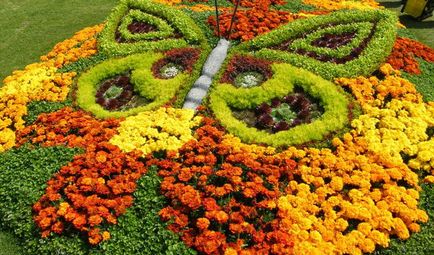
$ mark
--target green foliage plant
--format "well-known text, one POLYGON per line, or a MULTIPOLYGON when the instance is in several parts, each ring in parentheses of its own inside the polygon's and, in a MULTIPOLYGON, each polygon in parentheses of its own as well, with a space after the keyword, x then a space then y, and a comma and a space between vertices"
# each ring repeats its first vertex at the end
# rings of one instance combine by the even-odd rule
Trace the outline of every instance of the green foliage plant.
POLYGON ((181 11, 167 6, 150 1, 140 0, 121 0, 120 4, 115 8, 108 18, 106 26, 98 38, 100 50, 110 56, 121 55, 126 55, 148 51, 162 51, 177 48, 185 47, 193 45, 201 45, 204 49, 206 46, 206 39, 200 29, 196 24, 188 15, 181 11), (152 38, 148 36, 138 36, 141 40, 129 42, 121 42, 116 41, 116 34, 119 29, 123 30, 125 35, 125 27, 130 19, 128 15, 133 10, 133 14, 145 19, 152 20, 151 23, 158 24, 164 33, 156 34, 152 38), (160 39, 158 37, 167 36, 168 30, 180 33, 183 37, 177 38, 173 32, 171 37, 160 39), (172 30, 168 29, 164 24, 166 24, 172 28, 172 30), (146 15, 139 14, 139 12, 146 15))
POLYGON ((128 14, 123 18, 119 27, 119 31, 123 38, 127 40, 136 40, 159 39, 169 37, 174 33, 174 29, 169 25, 168 25, 166 21, 156 16, 151 15, 137 10, 130 10, 128 14), (148 24, 153 25, 157 28, 157 31, 153 31, 146 33, 136 33, 138 34, 131 33, 128 29, 128 25, 135 21, 140 21, 148 24))
POLYGON ((348 123, 348 108, 349 100, 336 85, 317 76, 308 71, 296 68, 288 64, 280 63, 282 64, 271 64, 274 74, 272 78, 266 81, 260 86, 249 88, 238 88, 230 84, 215 84, 209 98, 209 105, 216 117, 229 132, 241 138, 242 142, 264 144, 276 147, 280 147, 301 144, 312 141, 319 141, 323 139, 326 134, 344 128, 348 123), (248 126, 242 121, 234 117, 232 113, 232 109, 252 109, 264 102, 268 102, 277 97, 281 98, 293 91, 296 86, 301 88, 313 97, 319 100, 324 109, 324 114, 320 117, 311 123, 297 126, 285 131, 281 131, 273 134, 248 126))
POLYGON ((373 28, 373 24, 370 22, 359 22, 361 23, 347 24, 341 24, 334 26, 326 28, 313 32, 303 39, 295 39, 290 46, 290 50, 295 50, 302 49, 307 51, 311 51, 323 55, 327 55, 333 57, 341 58, 350 55, 352 50, 356 47, 361 44, 364 38, 368 37, 368 36, 373 28), (350 42, 346 45, 334 49, 323 47, 317 47, 312 45, 312 42, 322 37, 323 35, 328 34, 338 35, 347 32, 355 32, 356 34, 355 38, 350 42))
POLYGON ((32 206, 42 195, 45 191, 46 183, 55 172, 72 160, 74 155, 81 151, 78 149, 73 149, 62 147, 34 147, 30 145, 26 145, 19 148, 10 150, 0 155, 0 226, 1 230, 10 232, 15 236, 22 247, 22 251, 28 254, 86 254, 82 251, 85 244, 76 233, 52 239, 50 238, 41 238, 40 233, 33 221, 32 216, 32 206))
POLYGON ((252 40, 237 47, 238 51, 254 52, 254 56, 262 58, 289 63, 295 66, 304 68, 326 79, 331 80, 338 77, 356 77, 360 75, 368 75, 375 71, 391 52, 396 38, 396 28, 397 18, 395 14, 391 12, 383 10, 370 10, 368 11, 348 10, 338 11, 328 15, 323 15, 307 19, 297 20, 252 40), (273 46, 277 46, 289 40, 298 38, 304 33, 312 31, 317 31, 322 26, 332 24, 347 24, 360 23, 363 22, 376 22, 376 28, 371 39, 358 57, 343 64, 339 64, 328 62, 323 62, 310 57, 291 52, 273 49, 273 46))
POLYGON ((123 117, 136 114, 143 111, 153 110, 167 103, 181 91, 178 96, 187 94, 181 90, 188 90, 193 83, 194 78, 198 75, 197 70, 195 74, 181 73, 170 79, 161 79, 154 77, 151 69, 153 64, 164 56, 162 53, 157 53, 147 52, 149 53, 138 54, 118 59, 110 59, 97 65, 81 75, 77 82, 77 102, 80 107, 92 113, 98 118, 123 117), (122 111, 111 111, 104 109, 101 105, 97 104, 95 96, 100 83, 105 80, 127 72, 132 74, 130 80, 134 87, 134 90, 141 96, 152 101, 148 104, 122 111))

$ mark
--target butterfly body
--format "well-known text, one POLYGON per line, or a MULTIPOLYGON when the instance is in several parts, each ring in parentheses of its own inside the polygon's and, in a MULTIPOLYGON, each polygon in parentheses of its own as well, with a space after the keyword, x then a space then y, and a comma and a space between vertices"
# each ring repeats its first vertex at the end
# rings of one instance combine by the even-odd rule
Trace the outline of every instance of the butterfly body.
POLYGON ((202 70, 202 74, 194 84, 192 88, 187 95, 183 108, 188 109, 195 109, 201 104, 203 99, 206 95, 212 83, 212 79, 217 73, 220 69, 223 63, 226 58, 228 50, 230 46, 230 42, 225 39, 220 39, 216 47, 212 50, 205 63, 202 70))

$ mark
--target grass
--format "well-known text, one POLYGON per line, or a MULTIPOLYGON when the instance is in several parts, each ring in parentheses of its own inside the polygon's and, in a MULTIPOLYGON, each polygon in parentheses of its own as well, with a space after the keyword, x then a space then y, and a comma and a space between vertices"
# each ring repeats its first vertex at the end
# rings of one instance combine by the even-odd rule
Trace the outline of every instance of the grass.
POLYGON ((14 70, 22 69, 28 64, 33 63, 38 61, 40 56, 47 52, 57 43, 72 36, 76 32, 85 27, 94 25, 103 22, 109 12, 116 4, 119 0, 70 0, 66 1, 50 0, 40 0, 36 1, 28 0, 0 0, 0 7, 0 79, 1 81, 14 70))
POLYGON ((434 83, 434 63, 427 62, 422 59, 418 59, 418 60, 420 67, 422 73, 419 75, 411 75, 407 73, 403 72, 403 77, 407 79, 414 84, 415 84, 417 90, 423 95, 424 101, 428 102, 430 101, 434 101, 434 87, 433 89, 434 83))
POLYGON ((406 14, 403 14, 400 12, 402 7, 401 1, 393 0, 377 0, 380 4, 384 6, 388 9, 395 12, 399 15, 400 21, 403 25, 404 24, 411 33, 414 34, 417 40, 433 48, 434 48, 434 16, 431 17, 420 22, 416 20, 412 17, 406 14))

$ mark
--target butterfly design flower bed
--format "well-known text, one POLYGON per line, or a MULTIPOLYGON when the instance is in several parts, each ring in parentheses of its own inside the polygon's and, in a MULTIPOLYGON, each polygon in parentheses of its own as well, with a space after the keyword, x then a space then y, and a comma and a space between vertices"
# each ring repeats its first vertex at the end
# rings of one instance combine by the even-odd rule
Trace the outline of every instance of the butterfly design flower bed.
POLYGON ((0 92, 0 228, 14 235, 28 254, 359 254, 367 253, 386 254, 390 252, 417 249, 422 254, 431 254, 433 242, 416 236, 434 236, 429 217, 434 215, 434 190, 434 104, 418 91, 418 83, 411 77, 429 77, 434 64, 434 50, 416 41, 401 37, 397 17, 371 1, 241 1, 230 38, 232 45, 201 106, 195 111, 181 108, 187 95, 199 77, 218 33, 228 36, 230 15, 237 1, 226 1, 218 24, 210 2, 121 0, 105 23, 79 31, 72 38, 58 44, 38 62, 6 78, 0 92), (198 20, 205 15, 209 17, 207 25, 198 20), (416 249, 411 241, 419 242, 416 249), (419 68, 419 64, 432 68, 419 68))

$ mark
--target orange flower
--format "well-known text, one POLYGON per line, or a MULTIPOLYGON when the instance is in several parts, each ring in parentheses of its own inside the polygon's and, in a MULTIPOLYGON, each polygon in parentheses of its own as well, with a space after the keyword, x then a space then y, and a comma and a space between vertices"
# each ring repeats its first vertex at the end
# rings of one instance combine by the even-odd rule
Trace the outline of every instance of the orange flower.
POLYGON ((210 221, 206 218, 198 218, 197 221, 196 226, 197 224, 197 226, 200 230, 204 230, 208 228, 210 224, 210 221))
MULTIPOLYGON (((50 229, 59 235, 65 230, 63 225, 68 222, 75 228, 84 232, 88 232, 90 244, 96 244, 110 237, 108 232, 101 235, 95 227, 99 226, 105 222, 115 225, 119 216, 125 213, 127 208, 133 204, 133 198, 130 194, 134 193, 136 186, 135 182, 147 171, 143 164, 138 159, 140 154, 135 152, 124 153, 117 147, 105 142, 97 144, 89 144, 85 153, 75 157, 73 161, 66 166, 62 167, 59 172, 50 179, 47 183, 46 193, 33 205, 34 219, 38 226, 43 231, 50 229), (57 206, 50 206, 54 202, 58 202, 57 206), (64 201, 59 203, 60 198, 64 201)), ((47 231, 42 233, 47 236, 47 231)), ((181 219, 188 222, 188 219, 181 219)))
POLYGON ((396 69, 401 69, 409 73, 420 74, 419 64, 415 58, 415 57, 419 57, 429 62, 434 62, 434 50, 427 46, 426 46, 419 42, 412 40, 408 38, 404 38, 398 37, 396 41, 392 52, 387 61, 389 63, 396 69))
POLYGON ((109 232, 108 231, 104 231, 102 234, 103 241, 105 241, 109 239, 110 239, 111 236, 109 232))
MULTIPOLYGON (((243 10, 238 10, 236 14, 236 20, 233 25, 232 33, 229 39, 240 39, 244 41, 254 38, 256 35, 268 32, 277 27, 288 22, 293 18, 287 12, 268 9, 269 4, 265 4, 265 6, 257 5, 251 9, 243 10)), ((220 30, 222 34, 228 36, 233 11, 229 10, 225 10, 219 17, 220 30)), ((215 28, 215 34, 217 34, 217 23, 214 16, 209 16, 208 23, 215 28)))
MULTIPOLYGON (((160 218, 165 221, 172 221, 169 227, 172 231, 181 232, 186 244, 192 246, 200 252, 207 254, 214 254, 221 253, 229 246, 234 247, 241 252, 259 251, 261 255, 272 252, 272 240, 267 240, 266 235, 278 229, 278 224, 270 223, 269 219, 276 218, 276 200, 281 194, 279 179, 292 180, 292 172, 297 165, 294 161, 279 155, 272 155, 264 154, 265 150, 251 149, 247 145, 242 149, 232 142, 224 141, 224 134, 214 122, 204 117, 202 127, 196 130, 197 140, 186 143, 178 152, 163 160, 151 160, 152 164, 156 164, 161 169, 159 173, 163 178, 160 188, 163 194, 171 201, 169 206, 160 211, 160 218), (239 234, 235 241, 227 242, 229 237, 233 238, 233 234, 239 234), (266 233, 258 232, 257 229, 267 229, 266 233), (210 231, 210 226, 220 231, 210 231), (252 244, 246 248, 245 243, 252 244), (220 240, 214 240, 217 235, 220 240)), ((279 249, 284 250, 290 248, 284 243, 279 249)))

